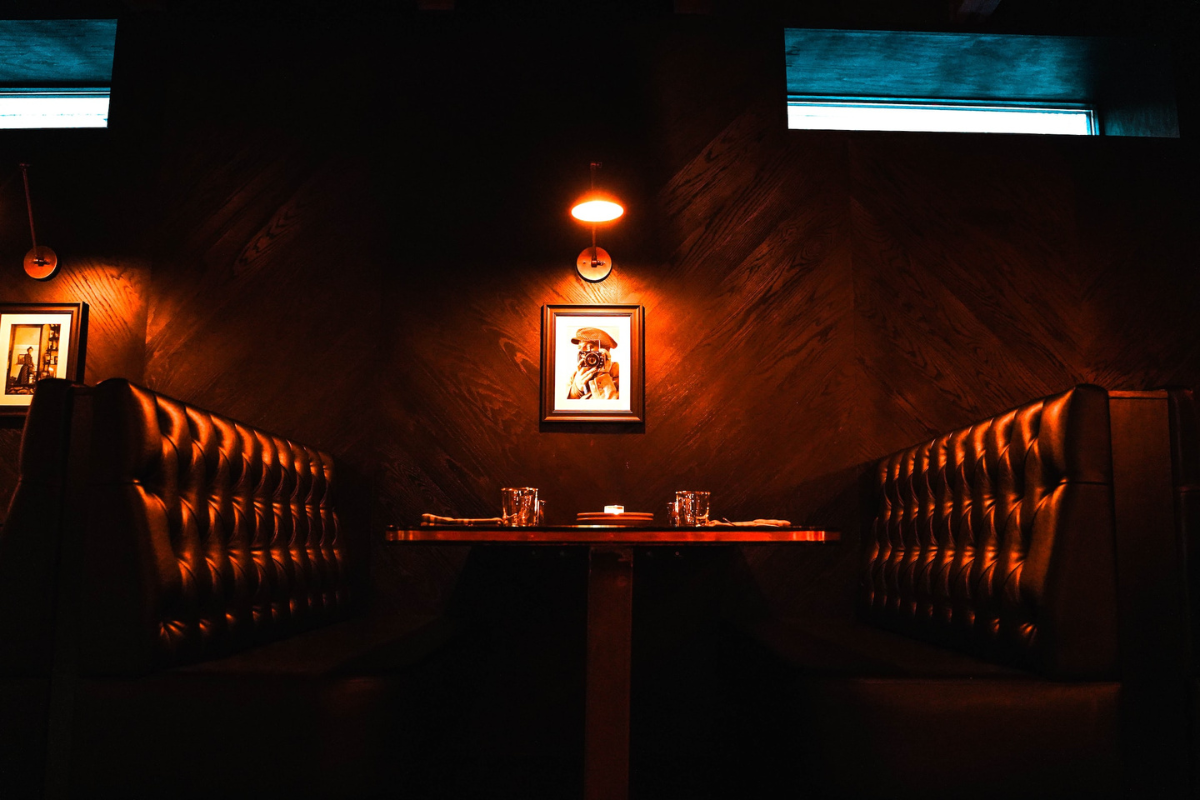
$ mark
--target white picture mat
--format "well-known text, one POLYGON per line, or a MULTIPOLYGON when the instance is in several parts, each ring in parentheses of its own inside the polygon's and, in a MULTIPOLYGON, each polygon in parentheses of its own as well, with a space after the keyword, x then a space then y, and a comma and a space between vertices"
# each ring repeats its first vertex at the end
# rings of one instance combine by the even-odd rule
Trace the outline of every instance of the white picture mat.
POLYGON ((553 373, 554 411, 631 411, 631 382, 633 378, 628 369, 631 338, 631 318, 626 315, 602 316, 554 316, 554 344, 555 360, 553 373), (572 343, 571 339, 579 329, 587 327, 597 328, 607 332, 619 345, 611 350, 612 362, 619 365, 619 395, 617 399, 571 399, 567 397, 571 377, 575 371, 577 363, 578 345, 572 343))
MULTIPOLYGON (((71 339, 71 315, 67 313, 62 314, 48 313, 36 313, 34 314, 5 314, 0 320, 0 347, 2 347, 5 360, 5 385, 7 385, 7 375, 11 367, 11 355, 8 351, 13 325, 60 325, 59 342, 59 358, 54 378, 67 378, 67 362, 73 346, 71 339)), ((29 404, 32 395, 9 395, 0 390, 0 406, 25 406, 29 404)))

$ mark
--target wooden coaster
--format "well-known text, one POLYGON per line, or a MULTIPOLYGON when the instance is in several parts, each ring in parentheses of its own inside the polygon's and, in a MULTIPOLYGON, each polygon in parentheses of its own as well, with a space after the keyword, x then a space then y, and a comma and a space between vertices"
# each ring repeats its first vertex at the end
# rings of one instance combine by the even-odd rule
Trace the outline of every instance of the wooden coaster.
POLYGON ((577 522, 585 524, 614 525, 632 527, 653 525, 654 521, 653 514, 641 512, 629 512, 621 514, 611 514, 599 512, 580 512, 577 516, 577 522))

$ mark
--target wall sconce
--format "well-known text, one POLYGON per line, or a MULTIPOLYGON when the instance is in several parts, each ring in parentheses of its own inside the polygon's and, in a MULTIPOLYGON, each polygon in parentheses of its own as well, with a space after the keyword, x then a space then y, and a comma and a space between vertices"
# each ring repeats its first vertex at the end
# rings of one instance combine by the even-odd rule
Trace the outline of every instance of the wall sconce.
POLYGON ((29 165, 21 162, 20 167, 23 176, 28 215, 31 233, 32 247, 24 257, 24 269, 29 276, 37 280, 48 280, 56 274, 58 267, 58 258, 56 254, 50 247, 37 245, 27 170, 29 165))
POLYGON ((571 210, 571 215, 577 220, 592 225, 592 245, 581 252, 576 261, 577 272, 586 280, 596 282, 604 280, 611 272, 613 265, 611 257, 608 252, 596 245, 596 229, 598 225, 612 222, 624 215, 624 208, 618 200, 610 194, 595 190, 595 176, 597 169, 603 165, 599 162, 590 162, 591 190, 576 201, 571 210))

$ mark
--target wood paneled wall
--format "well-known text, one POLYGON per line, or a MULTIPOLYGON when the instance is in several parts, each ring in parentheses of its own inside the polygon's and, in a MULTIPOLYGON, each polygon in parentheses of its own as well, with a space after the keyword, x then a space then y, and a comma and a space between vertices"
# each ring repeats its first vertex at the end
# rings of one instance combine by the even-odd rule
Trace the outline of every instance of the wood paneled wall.
MULTIPOLYGON (((423 512, 492 515, 501 485, 538 485, 557 523, 610 503, 658 513, 677 488, 709 488, 718 517, 770 516, 840 526, 850 534, 847 546, 815 552, 761 549, 746 554, 766 595, 782 608, 808 603, 838 614, 849 610, 859 516, 859 479, 865 463, 912 442, 1084 380, 1117 389, 1200 381, 1200 284, 1195 274, 1195 149, 1189 142, 786 131, 780 32, 691 17, 593 28, 605 58, 581 58, 579 30, 494 18, 404 15, 391 19, 278 26, 182 25, 161 68, 168 76, 158 147, 158 223, 126 244, 130 253, 154 252, 143 377, 152 388, 330 450, 343 460, 372 499, 371 535, 390 522, 413 522, 423 512), (546 303, 640 303, 646 307, 647 422, 642 427, 538 424, 540 307, 546 303), (606 162, 600 178, 628 200, 628 217, 601 238, 618 265, 607 282, 587 285, 571 267, 589 235, 565 216, 593 158, 606 162)), ((398 551, 378 546, 373 553, 376 589, 391 603, 424 608, 444 601, 464 556, 454 549, 398 551)), ((140 349, 94 319, 88 377, 100 380, 140 349)), ((126 279, 131 295, 146 298, 145 272, 126 279)))
MULTIPOLYGON (((138 196, 140 168, 122 165, 123 149, 102 131, 59 131, 37 132, 0 130, 0 303, 29 303, 86 302, 89 307, 89 329, 84 376, 89 383, 117 376, 141 382, 143 376, 146 325, 150 288, 150 261, 147 249, 130 233, 138 230, 144 208, 138 196), (61 262, 57 277, 47 282, 33 281, 23 272, 23 257, 31 246, 23 183, 18 166, 22 161, 30 163, 30 184, 39 243, 53 247, 61 262)), ((0 523, 7 514, 7 506, 18 477, 18 463, 23 417, 0 417, 0 523)))

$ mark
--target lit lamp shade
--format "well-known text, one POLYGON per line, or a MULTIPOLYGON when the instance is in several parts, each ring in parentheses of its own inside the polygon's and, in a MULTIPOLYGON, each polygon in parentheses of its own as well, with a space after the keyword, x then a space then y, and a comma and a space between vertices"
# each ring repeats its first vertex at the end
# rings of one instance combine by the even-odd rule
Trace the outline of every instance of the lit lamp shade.
POLYGON ((624 209, 617 199, 611 195, 597 192, 590 192, 578 200, 571 210, 572 216, 579 221, 592 224, 598 224, 614 221, 623 215, 624 209))

